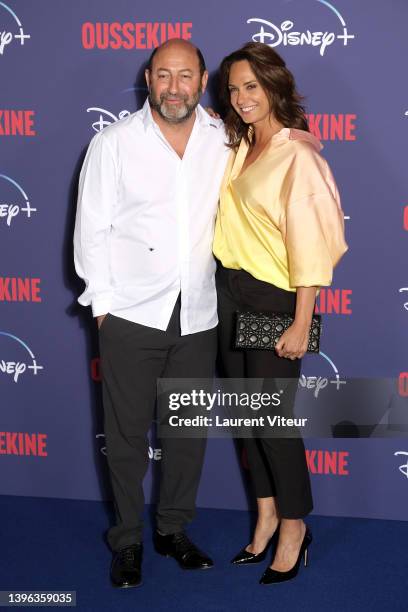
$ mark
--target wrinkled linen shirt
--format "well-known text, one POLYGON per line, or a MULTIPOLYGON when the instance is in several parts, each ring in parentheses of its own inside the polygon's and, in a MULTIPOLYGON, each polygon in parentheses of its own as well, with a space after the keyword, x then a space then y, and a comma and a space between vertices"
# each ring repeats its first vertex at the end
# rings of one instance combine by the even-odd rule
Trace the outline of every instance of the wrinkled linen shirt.
POLYGON ((136 323, 166 331, 177 297, 181 291, 180 327, 182 335, 203 331, 217 326, 216 295, 214 277, 215 263, 212 253, 213 234, 220 186, 229 154, 222 121, 210 117, 201 107, 197 106, 194 126, 182 160, 168 143, 153 119, 148 101, 141 110, 120 121, 109 126, 95 136, 90 145, 80 174, 78 204, 74 238, 75 268, 87 286, 78 301, 84 306, 91 305, 94 317, 109 313, 136 323))
POLYGON ((245 270, 256 278, 286 290, 295 291, 298 286, 329 286, 332 281, 333 269, 347 249, 344 237, 344 217, 337 188, 328 163, 319 153, 322 147, 321 143, 307 131, 289 128, 284 128, 273 136, 269 144, 256 160, 240 174, 249 146, 242 140, 236 154, 232 153, 226 170, 221 189, 213 249, 216 256, 226 268, 245 270))

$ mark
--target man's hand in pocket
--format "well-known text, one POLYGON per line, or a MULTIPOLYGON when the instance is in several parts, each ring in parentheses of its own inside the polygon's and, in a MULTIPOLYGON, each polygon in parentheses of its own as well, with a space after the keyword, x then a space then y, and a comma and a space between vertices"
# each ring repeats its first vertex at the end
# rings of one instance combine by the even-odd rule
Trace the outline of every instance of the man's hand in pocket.
POLYGON ((107 315, 105 314, 106 315, 101 315, 97 317, 96 316, 97 320, 98 329, 100 329, 101 326, 104 320, 107 315))

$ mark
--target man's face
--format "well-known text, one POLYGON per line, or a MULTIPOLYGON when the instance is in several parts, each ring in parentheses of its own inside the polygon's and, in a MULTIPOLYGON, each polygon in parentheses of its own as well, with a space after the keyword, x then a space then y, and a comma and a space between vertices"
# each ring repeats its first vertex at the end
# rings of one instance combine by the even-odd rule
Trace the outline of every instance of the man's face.
POLYGON ((206 71, 200 78, 199 61, 194 49, 187 46, 174 44, 159 50, 153 60, 151 72, 145 71, 146 79, 149 90, 149 100, 151 107, 166 121, 170 123, 181 123, 191 117, 207 84, 208 75, 206 71))

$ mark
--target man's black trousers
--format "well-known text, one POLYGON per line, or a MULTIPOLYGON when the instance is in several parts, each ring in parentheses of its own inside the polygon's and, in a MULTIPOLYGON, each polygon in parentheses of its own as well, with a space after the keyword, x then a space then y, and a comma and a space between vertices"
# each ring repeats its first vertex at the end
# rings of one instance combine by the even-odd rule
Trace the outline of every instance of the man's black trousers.
MULTIPOLYGON (((116 523, 108 532, 108 541, 113 551, 142 540, 142 514, 144 506, 143 481, 148 465, 148 432, 154 419, 157 378, 210 378, 214 376, 217 336, 216 328, 181 337, 179 323, 180 303, 178 299, 166 331, 139 325, 108 313, 100 328, 100 343, 107 456, 115 503, 116 523)), ((183 529, 193 518, 197 491, 205 452, 206 440, 201 438, 163 438, 161 442, 162 449, 160 491, 157 512, 157 529, 164 534, 174 533, 183 529)))

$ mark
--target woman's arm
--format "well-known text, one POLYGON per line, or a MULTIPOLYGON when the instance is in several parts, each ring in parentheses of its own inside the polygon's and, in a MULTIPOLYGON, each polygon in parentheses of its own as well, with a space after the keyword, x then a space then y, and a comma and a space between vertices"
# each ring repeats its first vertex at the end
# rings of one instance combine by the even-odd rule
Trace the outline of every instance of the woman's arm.
POLYGON ((318 287, 297 287, 297 294, 295 318, 293 323, 282 335, 275 347, 276 351, 279 356, 291 359, 302 358, 307 350, 309 334, 315 303, 316 294, 318 287))

